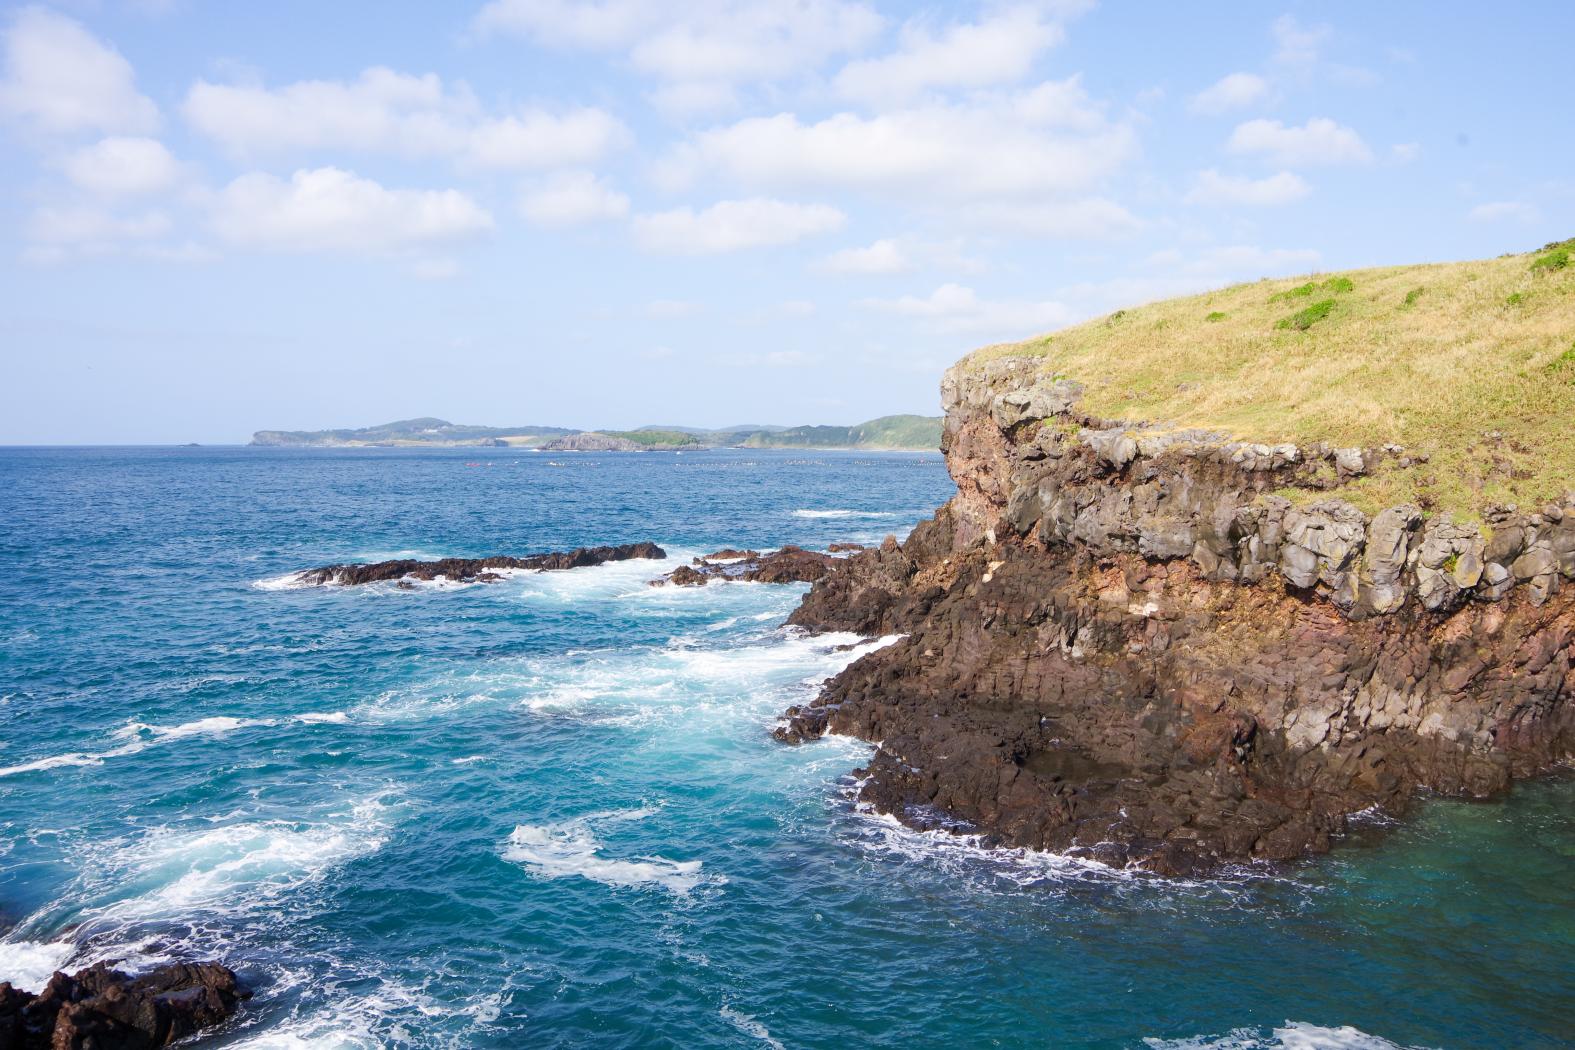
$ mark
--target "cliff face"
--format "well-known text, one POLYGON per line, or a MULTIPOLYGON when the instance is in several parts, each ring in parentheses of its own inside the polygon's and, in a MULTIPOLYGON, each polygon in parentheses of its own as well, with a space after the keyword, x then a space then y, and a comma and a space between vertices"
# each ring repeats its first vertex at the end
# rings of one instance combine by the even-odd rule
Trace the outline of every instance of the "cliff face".
POLYGON ((1003 844, 1082 852, 1106 861, 1181 873, 1244 858, 1286 859, 1326 848, 1351 814, 1375 805, 1400 813, 1419 790, 1486 797, 1575 754, 1575 498, 1532 510, 1487 508, 1484 528, 1400 506, 1369 516, 1338 496, 1351 477, 1409 464, 1406 449, 1341 449, 1236 443, 1217 435, 1101 420, 1081 413, 1078 385, 1043 376, 1031 361, 1011 359, 961 363, 944 379, 945 451, 959 494, 906 540, 854 556, 813 588, 792 620, 802 626, 907 636, 849 666, 809 708, 789 710, 778 735, 796 741, 834 730, 880 743, 861 787, 863 799, 913 825, 974 829, 1003 844))

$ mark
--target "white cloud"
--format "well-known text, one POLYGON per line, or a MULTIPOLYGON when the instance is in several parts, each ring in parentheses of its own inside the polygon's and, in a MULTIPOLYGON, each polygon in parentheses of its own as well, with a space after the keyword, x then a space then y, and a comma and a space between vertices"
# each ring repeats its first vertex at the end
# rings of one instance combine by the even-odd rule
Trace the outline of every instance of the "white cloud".
POLYGON ((808 125, 791 113, 747 119, 702 133, 667 157, 658 175, 677 186, 711 174, 754 188, 778 190, 847 189, 913 196, 924 200, 1057 194, 1080 190, 1110 175, 1137 151, 1136 140, 1130 128, 1105 122, 1074 80, 1013 95, 991 97, 962 104, 936 104, 866 117, 844 112, 808 125))
POLYGON ((1471 209, 1467 216, 1474 222, 1491 222, 1510 221, 1526 224, 1532 224, 1541 220, 1541 211, 1534 206, 1525 202, 1513 201, 1496 201, 1480 204, 1471 209))
POLYGON ((486 115, 467 88, 448 89, 436 74, 416 76, 374 66, 352 81, 302 81, 276 88, 198 81, 188 93, 182 109, 189 124, 239 157, 325 149, 391 153, 413 157, 446 156, 463 165, 514 170, 536 170, 593 163, 628 140, 628 131, 614 116, 593 107, 554 112, 533 107, 502 115, 486 115))
POLYGON ((1269 82, 1259 75, 1243 72, 1235 72, 1224 77, 1208 88, 1193 96, 1188 108, 1198 113, 1215 115, 1247 107, 1264 100, 1270 94, 1269 82))
POLYGON ((259 172, 238 177, 212 198, 210 220, 214 232, 227 242, 283 251, 395 254, 430 248, 477 236, 493 228, 492 217, 469 197, 455 190, 388 189, 374 181, 332 167, 298 171, 287 181, 259 172))
POLYGON ((1391 148, 1391 158, 1395 163, 1404 164, 1413 162, 1420 157, 1422 150, 1421 143, 1412 142, 1395 144, 1391 148))
POLYGON ((699 212, 687 207, 634 217, 634 232, 637 240, 645 250, 668 254, 714 254, 754 247, 788 244, 810 236, 836 231, 845 223, 845 215, 840 211, 825 204, 801 204, 761 198, 721 201, 699 212))
POLYGON ((77 21, 36 6, 17 11, 4 33, 5 77, 0 82, 0 112, 29 122, 44 131, 62 133, 85 131, 141 133, 154 130, 160 121, 156 105, 136 90, 133 67, 120 53, 91 34, 77 21))
POLYGON ((520 199, 520 212, 529 221, 539 226, 556 227, 579 225, 596 221, 622 218, 629 212, 630 199, 590 172, 566 172, 540 185, 527 189, 520 199))
POLYGON ((1332 29, 1326 25, 1305 26, 1292 15, 1286 14, 1277 19, 1272 25, 1272 32, 1277 44, 1275 61, 1288 66, 1299 67, 1308 67, 1318 63, 1324 46, 1332 37, 1332 29))
POLYGON ((1227 144, 1227 149, 1238 154, 1263 153, 1274 163, 1289 167, 1357 163, 1364 163, 1372 159, 1371 151, 1355 131, 1328 118, 1315 118, 1300 126, 1287 126, 1278 120, 1258 119, 1243 123, 1235 129, 1227 144))
POLYGON ((168 188, 175 183, 180 173, 179 166, 167 149, 155 139, 136 137, 108 137, 91 146, 81 148, 68 156, 64 163, 65 175, 77 186, 91 192, 110 196, 154 193, 168 188))
POLYGON ((494 0, 483 7, 473 23, 482 34, 510 33, 556 47, 623 52, 635 70, 673 82, 726 83, 769 80, 813 69, 835 54, 857 52, 881 30, 884 21, 869 4, 840 0, 798 0, 792 3, 762 3, 751 0, 691 0, 686 4, 669 6, 630 0, 494 0))
POLYGON ((873 275, 900 273, 913 269, 914 262, 894 239, 880 239, 866 247, 844 249, 831 254, 822 261, 821 268, 835 273, 873 275))
POLYGON ((1213 205, 1273 206, 1287 204, 1306 197, 1312 189, 1305 180, 1292 172, 1283 172, 1261 179, 1222 174, 1213 168, 1199 172, 1193 187, 1184 199, 1187 203, 1213 205))
POLYGON ((887 56, 850 62, 835 78, 835 88, 845 96, 867 102, 888 103, 909 98, 929 88, 970 88, 1017 81, 1028 75, 1039 53, 1063 41, 1065 32, 1032 7, 1024 6, 1004 10, 978 23, 953 24, 937 35, 921 20, 910 21, 902 28, 899 49, 887 56))
POLYGON ((941 285, 926 297, 906 296, 896 299, 870 299, 863 302, 866 307, 924 320, 943 330, 980 337, 1003 338, 1024 337, 1068 324, 1078 316, 1066 303, 1059 301, 993 301, 981 299, 973 289, 953 283, 941 285))

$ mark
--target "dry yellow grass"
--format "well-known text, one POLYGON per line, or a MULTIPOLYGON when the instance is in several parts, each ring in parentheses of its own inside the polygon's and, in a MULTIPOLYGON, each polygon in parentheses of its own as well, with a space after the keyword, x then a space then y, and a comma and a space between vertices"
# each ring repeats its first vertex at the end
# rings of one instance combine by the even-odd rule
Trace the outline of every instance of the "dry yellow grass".
POLYGON ((1366 510, 1408 501, 1470 517, 1490 502, 1532 504, 1575 490, 1575 256, 1563 268, 1535 263, 1551 254, 1549 249, 1490 260, 1381 268, 1259 282, 1124 310, 1038 339, 977 350, 970 362, 1003 356, 1039 357, 1045 374, 1081 380, 1087 387, 1084 409, 1104 417, 1217 429, 1244 440, 1373 447, 1396 442, 1430 461, 1405 470, 1390 467, 1358 482, 1346 494, 1366 510))

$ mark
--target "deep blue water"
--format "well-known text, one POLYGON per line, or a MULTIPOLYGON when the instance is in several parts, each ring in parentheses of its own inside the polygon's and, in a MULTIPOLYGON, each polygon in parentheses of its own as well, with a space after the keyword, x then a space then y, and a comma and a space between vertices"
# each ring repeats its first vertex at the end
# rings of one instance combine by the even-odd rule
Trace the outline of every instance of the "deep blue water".
POLYGON ((1246 872, 1215 883, 1185 883, 1104 871, 1048 857, 983 854, 964 843, 906 832, 849 806, 846 775, 869 751, 845 739, 788 749, 768 737, 774 717, 855 656, 780 628, 802 589, 738 584, 679 591, 644 586, 680 559, 723 545, 823 544, 903 533, 952 490, 938 455, 837 453, 578 454, 224 449, 10 449, 0 456, 0 977, 35 984, 52 968, 112 957, 135 967, 169 956, 221 956, 259 992, 221 1046, 535 1047, 1533 1047, 1569 1045, 1575 1001, 1575 782, 1527 784, 1503 805, 1432 802, 1401 827, 1369 827, 1332 855, 1285 872, 1246 872), (672 563, 635 562, 468 587, 292 589, 269 586, 290 572, 331 561, 535 551, 645 539, 667 546, 672 563))

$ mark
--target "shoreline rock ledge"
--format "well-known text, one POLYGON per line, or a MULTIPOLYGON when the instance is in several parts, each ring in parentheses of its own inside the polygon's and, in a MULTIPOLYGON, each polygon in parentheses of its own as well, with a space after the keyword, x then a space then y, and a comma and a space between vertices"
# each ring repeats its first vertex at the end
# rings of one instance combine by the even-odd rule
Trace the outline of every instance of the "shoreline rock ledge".
POLYGON ((1328 849, 1353 814, 1375 806, 1399 815, 1420 792, 1489 798, 1519 779, 1567 766, 1575 749, 1575 496, 1534 509, 1486 508, 1483 527, 1402 505, 1369 516, 1338 496, 1341 484, 1405 456, 1401 448, 1347 449, 1242 443, 1211 433, 1105 420, 1082 413, 1080 385, 1042 372, 1030 358, 964 360, 943 380, 944 450, 958 493, 906 539, 848 557, 813 586, 788 622, 810 629, 906 636, 848 666, 807 706, 788 710, 776 734, 791 743, 834 731, 880 742, 860 787, 860 799, 916 828, 967 826, 998 845, 1072 852, 1116 865, 1184 875, 1247 859, 1281 861, 1328 849))
POLYGON ((167 964, 133 978, 102 963, 69 975, 57 972, 36 996, 15 988, 8 982, 0 984, 0 1046, 17 1050, 143 1050, 166 1046, 219 1024, 231 1017, 250 993, 238 985, 235 973, 217 962, 167 964))

